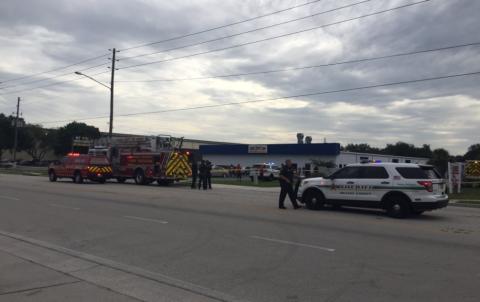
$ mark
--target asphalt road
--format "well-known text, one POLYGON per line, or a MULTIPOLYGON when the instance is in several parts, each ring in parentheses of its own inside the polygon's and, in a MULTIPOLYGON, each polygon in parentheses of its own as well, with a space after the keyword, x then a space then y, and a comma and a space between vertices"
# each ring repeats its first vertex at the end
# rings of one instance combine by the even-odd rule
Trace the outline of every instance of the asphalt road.
POLYGON ((0 231, 16 234, 106 259, 193 284, 248 301, 449 301, 478 301, 480 280, 480 209, 451 207, 406 220, 390 219, 378 211, 362 210, 323 211, 291 210, 282 211, 276 208, 277 193, 266 190, 253 190, 246 188, 215 188, 211 191, 200 191, 181 186, 165 187, 110 183, 73 185, 72 181, 48 182, 47 178, 9 175, 0 175, 0 231))

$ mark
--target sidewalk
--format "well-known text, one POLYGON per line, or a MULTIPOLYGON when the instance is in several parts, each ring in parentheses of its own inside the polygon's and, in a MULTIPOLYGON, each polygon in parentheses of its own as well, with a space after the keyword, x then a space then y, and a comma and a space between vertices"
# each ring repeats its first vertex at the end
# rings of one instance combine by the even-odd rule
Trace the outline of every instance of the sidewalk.
POLYGON ((0 230, 0 302, 15 302, 19 301, 52 302, 102 301, 123 302, 143 301, 148 302, 213 302, 217 301, 240 302, 245 302, 220 292, 161 274, 96 256, 72 250, 49 243, 0 230))
POLYGON ((81 280, 56 271, 23 259, 0 250, 0 301, 5 302, 28 301, 40 301, 59 302, 68 301, 72 302, 83 301, 107 301, 132 302, 137 300, 91 284, 81 280))

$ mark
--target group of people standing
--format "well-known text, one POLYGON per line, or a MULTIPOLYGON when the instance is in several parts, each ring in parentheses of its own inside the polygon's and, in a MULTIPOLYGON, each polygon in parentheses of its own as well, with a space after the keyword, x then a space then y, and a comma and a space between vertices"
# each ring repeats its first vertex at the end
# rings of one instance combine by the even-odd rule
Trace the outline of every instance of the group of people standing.
POLYGON ((194 189, 198 188, 199 189, 203 188, 203 190, 212 189, 211 180, 211 176, 212 164, 210 161, 206 160, 201 160, 200 164, 199 166, 197 161, 193 161, 192 164, 192 179, 191 188, 194 189))

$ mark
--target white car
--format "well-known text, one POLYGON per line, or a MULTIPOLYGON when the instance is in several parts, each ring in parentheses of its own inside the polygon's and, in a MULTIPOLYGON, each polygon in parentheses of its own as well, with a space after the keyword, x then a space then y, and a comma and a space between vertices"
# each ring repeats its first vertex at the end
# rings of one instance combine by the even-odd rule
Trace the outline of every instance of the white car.
POLYGON ((432 166, 413 164, 387 163, 369 163, 365 164, 355 164, 349 165, 337 171, 327 178, 313 178, 302 180, 298 192, 298 199, 310 209, 321 209, 326 204, 334 206, 345 206, 375 208, 385 209, 390 216, 402 219, 410 214, 418 214, 447 206, 449 201, 446 191, 446 185, 444 181, 432 166))
POLYGON ((259 179, 264 179, 273 180, 278 178, 280 174, 280 167, 275 165, 271 163, 262 163, 260 164, 255 164, 250 168, 249 173, 250 177, 254 177, 252 176, 256 173, 259 179))

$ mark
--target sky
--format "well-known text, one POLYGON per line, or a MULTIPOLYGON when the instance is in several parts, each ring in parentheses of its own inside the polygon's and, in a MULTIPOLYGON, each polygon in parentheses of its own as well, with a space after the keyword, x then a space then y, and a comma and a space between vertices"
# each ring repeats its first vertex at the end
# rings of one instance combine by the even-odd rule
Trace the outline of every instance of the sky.
POLYGON ((295 143, 297 131, 312 136, 314 142, 365 143, 379 147, 399 141, 420 145, 429 144, 433 148, 445 148, 453 154, 464 154, 470 145, 480 142, 480 75, 476 74, 387 86, 378 85, 480 72, 479 1, 471 0, 335 0, 194 0, 163 1, 107 0, 62 1, 58 0, 1 0, 0 7, 0 111, 8 115, 15 111, 17 97, 21 97, 21 112, 26 121, 52 128, 61 126, 73 120, 82 121, 108 132, 109 90, 89 79, 73 73, 78 70, 109 86, 111 49, 118 49, 115 76, 114 132, 152 135, 167 134, 195 139, 243 143, 295 143), (442 48, 448 49, 345 64, 334 63, 381 57, 442 48), (266 99, 266 101, 222 106, 217 105, 266 99), (202 109, 177 111, 177 109, 210 106, 202 109), (329 66, 291 70, 298 67, 325 65, 329 66), (453 48, 448 47, 473 43, 478 44, 453 48), (378 86, 373 88, 348 90, 367 86, 378 86), (254 18, 236 25, 222 26, 254 18), (272 70, 284 70, 280 72, 258 73, 272 70), (194 34, 217 27, 223 28, 194 34), (396 9, 417 2, 422 3, 396 9), (121 115, 154 112, 128 116, 121 115))

